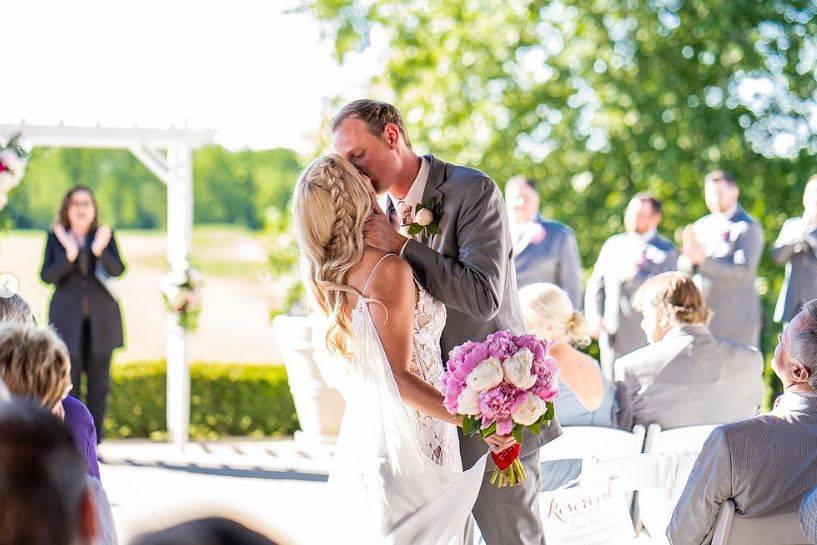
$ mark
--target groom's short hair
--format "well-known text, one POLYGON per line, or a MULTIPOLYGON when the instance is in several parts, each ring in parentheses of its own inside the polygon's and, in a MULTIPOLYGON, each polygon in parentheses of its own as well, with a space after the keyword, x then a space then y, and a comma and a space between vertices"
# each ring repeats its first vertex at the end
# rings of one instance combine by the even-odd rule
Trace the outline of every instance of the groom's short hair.
POLYGON ((360 99, 347 104, 340 109, 332 118, 330 122, 331 131, 335 132, 343 121, 350 117, 356 117, 365 123, 373 135, 380 137, 387 124, 392 123, 397 126, 404 141, 408 147, 412 148, 402 117, 398 109, 387 102, 369 99, 360 99))

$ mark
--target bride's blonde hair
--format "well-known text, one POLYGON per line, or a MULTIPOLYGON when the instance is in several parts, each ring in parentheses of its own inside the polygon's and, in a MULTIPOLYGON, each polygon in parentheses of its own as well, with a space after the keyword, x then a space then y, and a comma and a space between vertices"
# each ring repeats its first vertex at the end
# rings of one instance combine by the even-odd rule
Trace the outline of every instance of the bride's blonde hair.
POLYGON ((297 181, 293 197, 293 219, 296 237, 299 245, 302 278, 310 294, 329 322, 326 337, 327 348, 332 352, 351 360, 352 315, 350 306, 346 304, 346 293, 362 297, 359 291, 345 283, 347 274, 351 267, 360 261, 364 253, 363 224, 372 213, 375 196, 372 186, 349 161, 337 154, 328 154, 317 159, 304 170, 297 181))

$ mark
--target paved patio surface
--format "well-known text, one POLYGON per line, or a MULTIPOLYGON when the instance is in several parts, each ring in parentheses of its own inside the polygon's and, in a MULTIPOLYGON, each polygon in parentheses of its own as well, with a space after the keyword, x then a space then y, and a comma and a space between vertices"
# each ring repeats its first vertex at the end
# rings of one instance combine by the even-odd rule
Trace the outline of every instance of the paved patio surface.
POLYGON ((233 517, 272 536, 294 544, 326 543, 332 533, 319 523, 326 508, 327 495, 326 484, 332 450, 324 446, 310 446, 307 450, 291 440, 242 440, 192 443, 181 453, 170 444, 141 441, 108 441, 100 447, 102 481, 109 497, 121 544, 126 545, 134 536, 143 531, 156 529, 196 516, 217 515, 233 517))

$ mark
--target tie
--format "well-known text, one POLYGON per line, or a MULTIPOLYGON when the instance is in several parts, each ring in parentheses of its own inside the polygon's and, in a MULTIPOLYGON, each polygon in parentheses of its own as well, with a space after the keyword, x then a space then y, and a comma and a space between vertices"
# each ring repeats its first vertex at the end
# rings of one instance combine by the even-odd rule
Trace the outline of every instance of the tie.
POLYGON ((398 201, 397 208, 397 215, 401 226, 405 226, 409 225, 413 223, 413 207, 409 204, 402 200, 398 201))

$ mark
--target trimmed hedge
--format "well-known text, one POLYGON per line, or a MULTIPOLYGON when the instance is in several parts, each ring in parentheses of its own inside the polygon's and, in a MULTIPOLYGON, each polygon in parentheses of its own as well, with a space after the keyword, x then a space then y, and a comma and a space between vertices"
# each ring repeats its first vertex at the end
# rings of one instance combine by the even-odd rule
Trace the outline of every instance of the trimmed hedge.
MULTIPOLYGON (((213 439, 224 436, 249 436, 253 437, 290 435, 300 428, 289 389, 285 370, 283 366, 199 363, 191 364, 191 402, 190 435, 192 439, 213 439)), ((111 391, 105 425, 105 438, 147 437, 159 440, 167 437, 166 420, 166 364, 163 360, 112 365, 111 391)))

